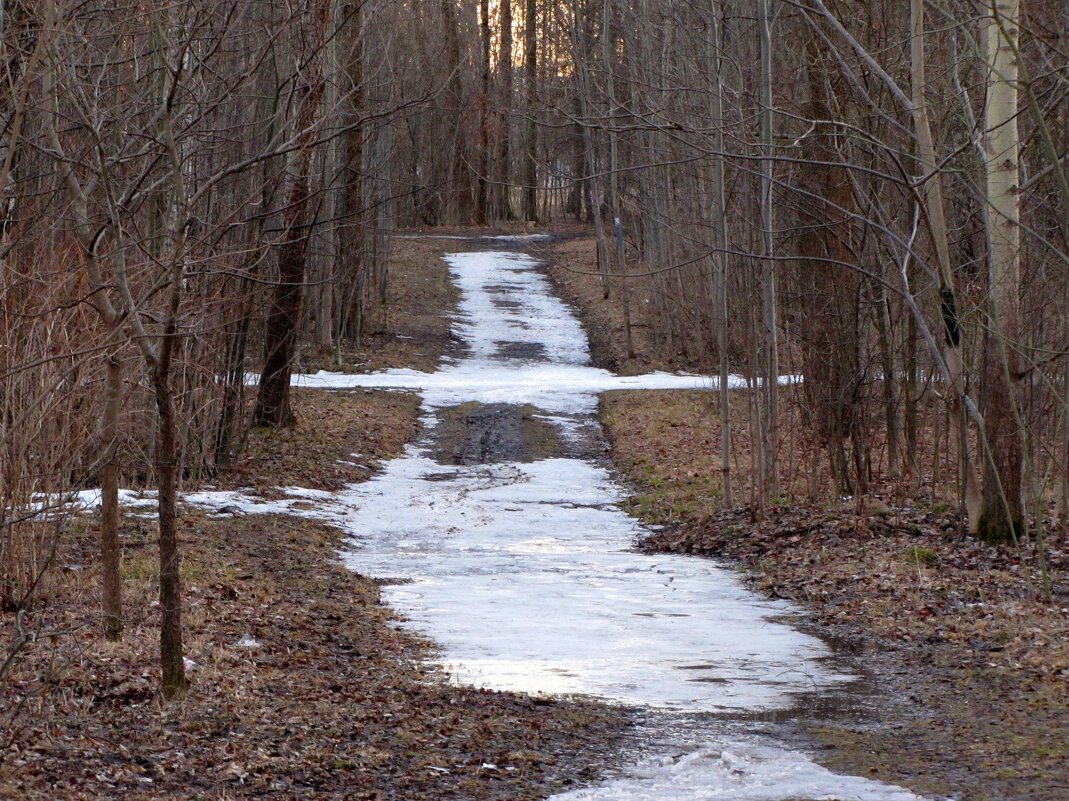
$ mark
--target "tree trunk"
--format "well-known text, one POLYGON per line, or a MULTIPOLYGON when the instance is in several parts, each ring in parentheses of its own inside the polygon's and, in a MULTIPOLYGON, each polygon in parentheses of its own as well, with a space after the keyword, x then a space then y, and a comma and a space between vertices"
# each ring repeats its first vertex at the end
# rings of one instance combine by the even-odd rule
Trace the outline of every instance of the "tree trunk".
POLYGON ((514 215, 511 199, 511 154, 510 141, 513 97, 512 34, 513 19, 512 14, 512 0, 500 0, 501 24, 500 32, 501 42, 499 59, 500 89, 501 106, 497 116, 499 121, 496 159, 497 163, 494 214, 500 220, 514 220, 514 215))
POLYGON ((482 225, 487 224, 488 218, 491 154, 490 129, 491 44, 491 33, 489 15, 489 0, 480 0, 480 20, 482 55, 481 91, 479 101, 479 173, 477 183, 476 222, 482 225))
MULTIPOLYGON (((1062 472, 1060 490, 1059 519, 1063 526, 1069 525, 1069 357, 1063 356, 1062 394, 1060 400, 1062 407, 1062 472)), ((1069 302, 1065 306, 1069 309, 1069 302)))
MULTIPOLYGON (((280 428, 291 425, 296 421, 290 403, 290 386, 300 320, 306 262, 306 249, 309 233, 306 225, 310 206, 309 173, 314 145, 313 123, 324 87, 320 73, 312 75, 300 91, 295 130, 302 132, 298 142, 294 178, 283 216, 285 223, 283 240, 279 248, 278 262, 279 280, 273 293, 264 334, 264 355, 257 402, 253 417, 254 425, 280 428)), ((324 4, 323 25, 326 20, 324 4)))
POLYGON ((714 8, 712 15, 714 26, 713 36, 715 84, 713 88, 713 182, 713 222, 717 237, 716 246, 721 251, 715 258, 716 271, 715 312, 719 366, 718 381, 719 410, 721 421, 721 467, 723 504, 725 508, 733 507, 733 492, 731 468, 731 433, 728 348, 729 344, 728 313, 728 230, 727 221, 724 119, 723 45, 726 39, 723 28, 726 23, 721 17, 722 9, 714 8))
POLYGON ((773 258, 773 129, 772 58, 770 0, 758 0, 758 25, 760 60, 759 103, 762 160, 760 166, 761 250, 762 257, 761 278, 762 329, 764 354, 762 390, 764 406, 765 426, 760 447, 764 454, 765 479, 766 485, 760 491, 773 497, 778 495, 778 393, 779 370, 776 273, 773 258))
POLYGON ((103 631, 108 640, 119 640, 123 629, 123 619, 121 597, 118 484, 119 474, 119 460, 118 435, 122 388, 122 361, 118 352, 112 352, 107 362, 106 394, 101 433, 101 447, 106 456, 106 461, 101 471, 100 547, 102 568, 102 595, 103 631))
POLYGON ((290 403, 290 387, 299 327, 305 268, 305 250, 307 235, 304 225, 309 198, 307 171, 307 158, 303 158, 289 197, 285 214, 285 237, 279 249, 278 263, 279 281, 273 294, 264 334, 264 358, 257 402, 253 417, 254 425, 280 428, 292 425, 296 422, 290 403))
MULTIPOLYGON (((605 234, 603 202, 598 187, 596 161, 591 125, 583 124, 582 129, 587 171, 591 210, 597 245, 596 252, 597 270, 601 278, 604 299, 610 298, 610 288, 608 264, 608 245, 605 234)), ((581 17, 580 4, 577 0, 573 5, 574 14, 573 19, 572 39, 577 80, 580 115, 584 120, 589 120, 591 113, 591 93, 587 59, 588 51, 588 33, 585 27, 585 20, 581 17)), ((525 187, 525 198, 527 191, 529 187, 525 187)))
POLYGON ((831 118, 834 85, 829 85, 835 73, 828 70, 819 41, 812 38, 805 45, 809 93, 804 112, 813 127, 801 145, 807 163, 796 168, 800 184, 811 198, 799 212, 797 252, 802 256, 795 271, 804 308, 799 310, 797 329, 805 380, 802 388, 812 413, 812 421, 823 439, 839 494, 851 495, 861 491, 866 479, 866 471, 859 456, 859 391, 861 372, 859 343, 865 338, 860 328, 859 301, 863 290, 860 272, 842 267, 855 261, 851 212, 856 208, 848 170, 831 166, 839 157, 836 126, 822 122, 831 118), (847 438, 853 442, 854 482, 846 449, 847 438))
MULTIPOLYGON (((585 150, 582 126, 576 121, 572 127, 571 135, 573 164, 572 168, 573 176, 569 193, 565 208, 566 213, 573 216, 578 221, 582 221, 584 217, 584 200, 587 196, 584 186, 583 176, 585 172, 584 162, 585 156, 585 150)), ((578 81, 573 83, 575 93, 573 114, 577 121, 582 115, 578 81)))
POLYGON ((917 140, 917 153, 923 175, 927 176, 921 196, 929 233, 938 261, 944 337, 943 356, 952 385, 947 393, 950 417, 957 433, 960 451, 963 455, 962 474, 965 503, 971 533, 975 533, 979 524, 981 502, 979 473, 975 461, 968 453, 968 431, 962 409, 965 398, 964 362, 962 358, 961 329, 950 257, 940 172, 937 165, 925 94, 926 76, 924 20, 924 0, 911 0, 911 108, 917 140))
MULTIPOLYGON (((159 418, 154 465, 157 474, 158 496, 160 582, 159 597, 161 618, 160 623, 161 685, 163 696, 169 700, 181 694, 187 684, 183 653, 180 565, 176 528, 176 439, 174 401, 169 381, 169 356, 151 372, 159 418)), ((172 339, 175 335, 173 329, 165 335, 165 340, 172 339)))
POLYGON ((526 0, 525 17, 525 77, 527 126, 523 202, 523 211, 524 219, 531 222, 538 222, 537 198, 538 175, 537 170, 537 126, 535 118, 535 106, 537 90, 537 0, 526 0))
POLYGON ((896 480, 901 476, 901 465, 899 445, 898 401, 897 379, 895 367, 894 348, 889 302, 884 284, 878 282, 874 288, 875 315, 877 328, 881 367, 883 375, 883 397, 889 477, 896 480))
POLYGON ((1019 0, 991 0, 987 3, 986 52, 990 73, 987 86, 984 145, 986 181, 991 323, 988 327, 984 381, 984 411, 986 444, 988 451, 984 475, 983 502, 978 529, 979 536, 990 543, 1012 540, 1022 531, 1022 435, 1016 392, 1020 367, 1016 346, 1020 338, 1020 209, 1019 205, 1018 66, 1016 50, 1018 33, 1019 0))
MULTIPOLYGON (((158 411, 158 418, 154 465, 157 480, 159 537, 161 690, 165 699, 170 700, 182 694, 187 684, 184 665, 180 563, 176 526, 177 466, 177 446, 174 395, 170 382, 174 350, 177 343, 178 316, 185 278, 184 261, 184 244, 175 248, 171 270, 168 306, 158 352, 154 357, 148 350, 146 360, 158 411)), ((165 118, 165 136, 175 153, 170 118, 165 118)), ((176 180, 175 193, 178 198, 185 199, 181 176, 176 180)), ((176 237, 180 242, 184 242, 184 233, 178 233, 176 237)))
MULTIPOLYGON (((355 127, 344 134, 344 166, 341 172, 342 192, 340 201, 341 219, 338 232, 340 269, 337 283, 338 323, 337 338, 350 337, 358 346, 363 338, 368 292, 368 275, 370 271, 365 224, 365 130, 361 127, 355 127)), ((367 94, 364 77, 363 10, 361 5, 351 2, 346 10, 347 40, 347 59, 343 66, 347 75, 348 100, 345 120, 348 125, 353 126, 365 112, 367 94)))
MULTIPOLYGON (((447 100, 446 112, 451 133, 450 141, 446 143, 449 153, 447 164, 446 192, 449 199, 441 213, 466 222, 472 212, 469 174, 464 149, 462 130, 463 122, 461 52, 455 0, 441 0, 440 8, 446 43, 448 77, 444 93, 447 100)), ((439 223, 441 215, 437 215, 435 225, 439 223)))
POLYGON ((613 50, 610 32, 610 21, 609 0, 604 0, 603 7, 602 46, 609 110, 609 188, 614 234, 616 271, 619 277, 619 295, 624 331, 626 352, 629 359, 635 358, 630 312, 630 289, 626 275, 627 271, 625 246, 619 190, 618 165, 618 138, 615 121, 617 110, 614 73, 615 65, 612 55, 613 50))

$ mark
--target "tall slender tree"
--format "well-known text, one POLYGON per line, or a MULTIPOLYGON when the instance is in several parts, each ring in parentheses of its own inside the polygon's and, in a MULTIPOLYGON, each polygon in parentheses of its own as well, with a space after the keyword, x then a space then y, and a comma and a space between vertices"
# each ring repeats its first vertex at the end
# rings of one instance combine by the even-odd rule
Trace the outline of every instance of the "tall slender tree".
POLYGON ((536 115, 538 84, 538 38, 537 34, 538 12, 538 0, 526 0, 525 13, 524 56, 526 109, 526 142, 523 199, 523 214, 525 221, 538 222, 537 194, 538 182, 538 123, 536 115))
POLYGON ((1021 280, 1020 247, 1020 140, 1018 130, 1018 79, 1020 0, 989 0, 984 7, 984 40, 988 71, 985 106, 983 147, 985 163, 989 265, 989 322, 985 332, 986 337, 983 403, 986 449, 983 505, 977 527, 981 538, 995 543, 1012 539, 1022 530, 1022 429, 1016 389, 1021 373, 1021 360, 1017 350, 1021 337, 1020 304, 1021 280))

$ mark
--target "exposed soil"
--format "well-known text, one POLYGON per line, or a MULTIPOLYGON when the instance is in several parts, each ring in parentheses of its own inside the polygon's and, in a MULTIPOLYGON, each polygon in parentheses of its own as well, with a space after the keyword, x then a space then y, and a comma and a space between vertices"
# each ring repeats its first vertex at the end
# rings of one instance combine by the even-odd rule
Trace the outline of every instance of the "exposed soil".
POLYGON ((538 410, 533 407, 502 403, 484 404, 472 402, 441 410, 438 414, 439 421, 432 434, 432 452, 440 463, 456 465, 489 464, 503 462, 529 462, 561 455, 563 447, 556 428, 538 416, 538 410))

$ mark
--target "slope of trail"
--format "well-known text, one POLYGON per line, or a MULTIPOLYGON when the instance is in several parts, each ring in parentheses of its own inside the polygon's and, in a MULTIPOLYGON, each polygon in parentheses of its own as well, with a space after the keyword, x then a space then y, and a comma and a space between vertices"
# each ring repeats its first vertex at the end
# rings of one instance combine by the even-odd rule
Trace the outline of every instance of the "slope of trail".
POLYGON ((901 788, 828 772, 791 746, 777 722, 803 699, 840 691, 854 679, 823 643, 792 625, 797 609, 750 593, 731 571, 705 559, 641 554, 631 548, 641 529, 616 504, 625 494, 602 466, 604 442, 594 415, 598 392, 619 388, 711 387, 710 378, 660 374, 623 378, 590 366, 586 338, 573 313, 553 295, 535 260, 512 250, 459 253, 446 257, 462 298, 454 328, 464 352, 432 374, 398 370, 369 375, 320 374, 298 377, 300 385, 324 387, 393 387, 421 392, 426 436, 372 480, 336 494, 289 489, 290 500, 268 503, 230 493, 203 493, 188 500, 212 505, 225 503, 327 519, 345 528, 354 538, 344 560, 355 571, 387 579, 383 597, 407 618, 408 624, 441 644, 441 662, 459 682, 533 693, 583 694, 640 708, 642 745, 623 774, 600 786, 568 793, 558 799, 620 799, 768 801, 827 798, 861 801, 904 801, 917 798, 901 788))

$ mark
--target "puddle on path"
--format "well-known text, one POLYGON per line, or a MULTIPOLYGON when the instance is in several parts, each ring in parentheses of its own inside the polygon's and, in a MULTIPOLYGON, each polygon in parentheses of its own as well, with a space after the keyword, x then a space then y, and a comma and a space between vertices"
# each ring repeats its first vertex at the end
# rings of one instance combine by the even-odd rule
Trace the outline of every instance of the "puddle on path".
POLYGON ((557 799, 621 799, 770 801, 833 798, 843 801, 905 801, 917 798, 901 788, 828 772, 789 744, 797 739, 779 720, 804 699, 842 692, 853 679, 823 642, 790 624, 798 610, 748 591, 733 572, 709 560, 639 553, 631 549, 639 526, 616 505, 624 494, 603 466, 603 439, 594 416, 598 393, 607 389, 711 387, 708 378, 659 374, 623 378, 590 366, 586 338, 575 316, 552 292, 533 259, 512 250, 455 254, 446 258, 462 296, 454 333, 465 345, 463 358, 446 362, 433 374, 400 369, 372 375, 320 373, 298 379, 304 387, 399 387, 421 391, 426 436, 375 478, 336 494, 288 490, 292 499, 263 505, 234 494, 204 493, 189 500, 326 518, 353 534, 353 546, 344 559, 353 570, 390 579, 383 596, 418 630, 441 644, 441 661, 459 682, 530 693, 581 694, 642 708, 642 751, 616 779, 557 799), (521 421, 535 419, 557 431, 551 451, 530 441, 532 428, 521 421))

